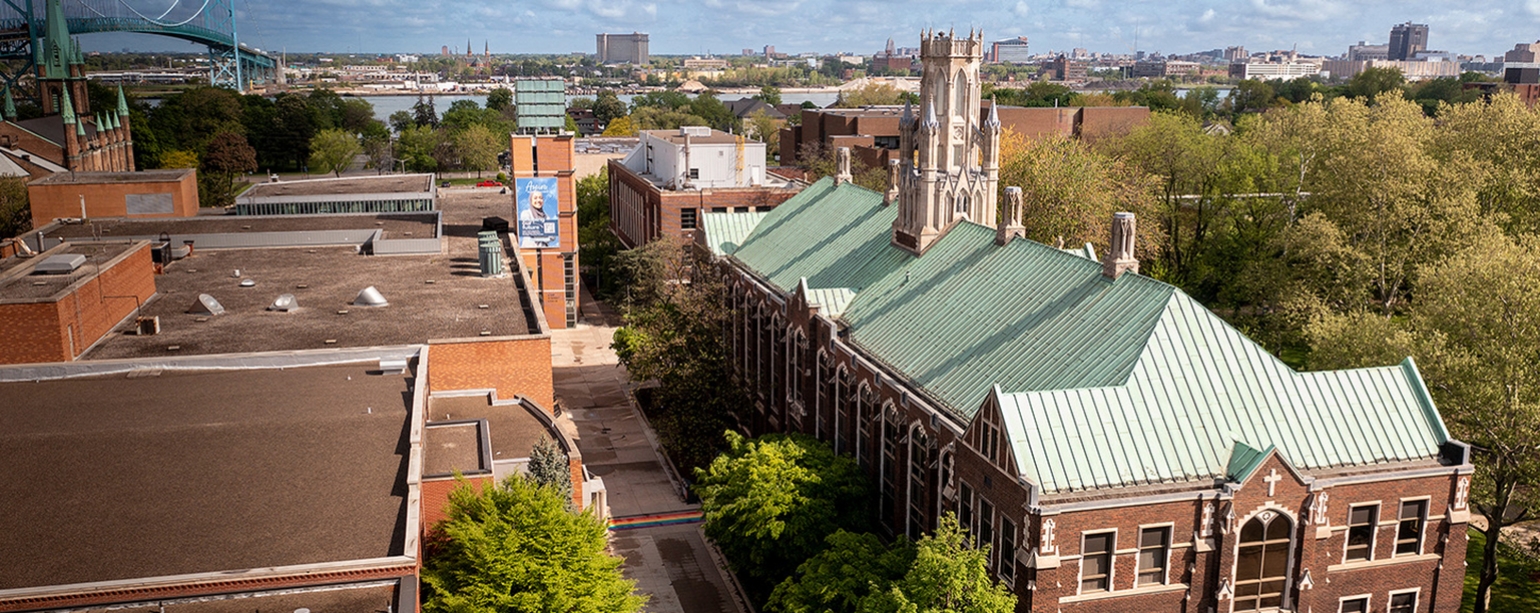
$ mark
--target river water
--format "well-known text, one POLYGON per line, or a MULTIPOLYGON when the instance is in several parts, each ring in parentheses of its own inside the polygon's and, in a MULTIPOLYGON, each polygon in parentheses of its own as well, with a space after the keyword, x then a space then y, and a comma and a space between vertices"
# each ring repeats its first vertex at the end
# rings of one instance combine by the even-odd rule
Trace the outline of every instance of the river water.
MULTIPOLYGON (((414 95, 389 95, 387 96, 358 96, 373 105, 376 117, 382 121, 387 121, 389 116, 398 111, 410 111, 419 99, 414 95)), ((834 92, 814 92, 812 93, 782 93, 782 102, 788 104, 799 104, 807 100, 820 107, 828 106, 837 100, 838 94, 834 92)), ((485 105, 486 95, 434 95, 433 100, 434 106, 441 117, 455 100, 473 100, 479 105, 485 105)), ((723 102, 750 96, 749 94, 722 94, 718 96, 723 102)), ((628 105, 632 102, 633 95, 618 95, 620 100, 628 105)))

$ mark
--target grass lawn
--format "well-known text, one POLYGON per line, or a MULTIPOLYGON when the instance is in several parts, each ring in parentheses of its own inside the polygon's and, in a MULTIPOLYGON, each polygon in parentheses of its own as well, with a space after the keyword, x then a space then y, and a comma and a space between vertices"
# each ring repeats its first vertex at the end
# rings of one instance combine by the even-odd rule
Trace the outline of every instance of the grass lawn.
MULTIPOLYGON (((1507 545, 1500 547, 1499 578, 1493 587, 1490 611, 1496 613, 1534 611, 1540 611, 1540 581, 1535 580, 1540 574, 1540 563, 1524 558, 1507 545)), ((1464 595, 1461 612, 1473 611, 1485 538, 1480 532, 1470 528, 1464 595)))

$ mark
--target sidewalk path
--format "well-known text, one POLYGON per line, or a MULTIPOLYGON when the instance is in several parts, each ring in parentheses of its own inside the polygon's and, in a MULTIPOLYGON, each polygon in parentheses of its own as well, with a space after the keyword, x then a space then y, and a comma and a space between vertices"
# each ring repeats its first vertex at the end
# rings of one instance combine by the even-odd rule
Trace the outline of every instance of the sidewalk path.
MULTIPOLYGON (((699 506, 682 502, 650 441, 649 432, 629 400, 627 376, 609 346, 614 327, 584 324, 575 329, 552 331, 555 393, 562 408, 571 415, 579 431, 578 445, 588 470, 605 481, 612 516, 622 518, 698 511, 699 506)), ((698 523, 649 526, 611 532, 611 545, 616 554, 625 557, 625 574, 638 582, 638 590, 651 596, 645 610, 654 613, 741 613, 722 573, 708 551, 698 523)), ((585 295, 584 321, 603 322, 608 309, 585 295)))

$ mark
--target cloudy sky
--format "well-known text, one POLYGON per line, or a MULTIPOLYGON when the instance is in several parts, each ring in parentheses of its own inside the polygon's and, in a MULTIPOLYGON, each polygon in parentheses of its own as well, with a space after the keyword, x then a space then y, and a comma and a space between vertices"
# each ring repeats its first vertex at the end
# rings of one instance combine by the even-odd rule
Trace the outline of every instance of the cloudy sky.
MULTIPOLYGON (((345 52, 436 52, 445 44, 463 51, 468 38, 478 53, 486 41, 494 53, 593 52, 595 32, 648 32, 654 54, 733 54, 770 44, 782 52, 875 52, 891 37, 901 46, 914 46, 921 28, 984 28, 988 40, 1027 35, 1033 52, 1084 47, 1093 51, 1127 52, 1137 44, 1140 50, 1183 53, 1240 44, 1252 51, 1297 47, 1303 53, 1337 55, 1359 40, 1385 43, 1391 25, 1407 21, 1431 24, 1430 48, 1473 54, 1500 54, 1518 42, 1540 40, 1540 0, 1499 0, 1495 2, 1455 2, 1448 0, 1180 0, 1149 1, 1073 0, 422 0, 236 0, 242 41, 270 50, 345 52)), ((188 45, 168 39, 130 35, 93 35, 83 40, 90 49, 191 50, 188 45)), ((143 10, 162 10, 175 0, 121 0, 143 10)))

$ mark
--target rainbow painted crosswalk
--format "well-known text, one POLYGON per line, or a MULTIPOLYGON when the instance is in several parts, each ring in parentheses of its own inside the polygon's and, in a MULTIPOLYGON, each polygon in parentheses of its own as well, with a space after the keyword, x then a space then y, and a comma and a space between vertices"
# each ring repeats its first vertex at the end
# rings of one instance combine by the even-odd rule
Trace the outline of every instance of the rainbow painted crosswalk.
POLYGON ((691 524, 703 521, 703 513, 697 510, 670 513, 611 518, 609 522, 609 530, 618 531, 641 528, 671 525, 691 524))

